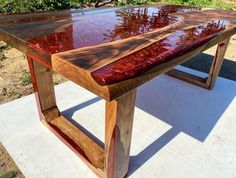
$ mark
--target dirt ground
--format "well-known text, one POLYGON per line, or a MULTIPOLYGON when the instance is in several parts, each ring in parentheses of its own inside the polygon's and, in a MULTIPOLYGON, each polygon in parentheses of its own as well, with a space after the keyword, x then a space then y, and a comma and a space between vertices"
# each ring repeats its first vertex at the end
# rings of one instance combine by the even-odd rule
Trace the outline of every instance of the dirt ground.
MULTIPOLYGON (((4 43, 0 41, 0 104, 2 104, 10 101, 24 96, 33 93, 32 85, 31 83, 27 61, 25 56, 20 52, 15 49, 8 46, 4 43)), ((220 76, 236 81, 236 35, 231 38, 231 39, 225 58, 226 59, 223 64, 220 76)), ((10 157, 6 151, 0 143, 0 178, 13 178, 15 177, 20 178, 24 177, 10 157)), ((184 66, 188 67, 205 72, 208 72, 212 61, 212 55, 214 55, 216 47, 213 47, 202 54, 183 64, 184 66)), ((57 74, 53 74, 55 84, 61 83, 67 80, 61 76, 57 74)))
MULTIPOLYGON (((5 43, 1 42, 0 43, 0 104, 19 98, 23 96, 31 94, 33 91, 27 61, 25 55, 20 52, 14 48, 8 47, 5 43), (1 53, 1 49, 2 51, 2 56, 1 53)), ((57 74, 53 74, 54 82, 56 84, 57 84, 67 80, 61 76, 57 74)))
POLYGON ((0 143, 0 178, 24 178, 23 174, 20 171, 17 167, 12 159, 3 146, 0 143))
MULTIPOLYGON (((13 100, 33 93, 33 90, 30 78, 28 65, 26 58, 22 53, 15 49, 8 46, 4 43, 0 41, 0 104, 2 104, 13 100)), ((0 178, 22 178, 24 177, 14 162, 4 148, 0 142, 0 178)), ((53 73, 54 83, 57 84, 66 81, 66 79, 59 75, 53 73)))

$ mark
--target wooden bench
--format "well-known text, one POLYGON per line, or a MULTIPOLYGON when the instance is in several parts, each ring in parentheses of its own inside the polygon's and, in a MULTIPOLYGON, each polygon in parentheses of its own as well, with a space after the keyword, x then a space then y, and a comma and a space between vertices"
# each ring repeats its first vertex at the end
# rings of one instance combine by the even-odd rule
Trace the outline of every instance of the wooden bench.
POLYGON ((215 83, 221 67, 230 37, 236 33, 236 12, 217 10, 203 10, 181 6, 159 5, 113 8, 76 10, 25 14, 21 14, 0 16, 0 39, 18 49, 27 55, 32 80, 41 121, 81 158, 99 177, 114 178, 124 177, 128 171, 129 157, 136 93, 136 89, 141 85, 159 75, 164 73, 207 89, 211 89, 215 83), (68 120, 62 116, 56 104, 52 75, 53 70, 106 100, 105 137, 105 149, 99 145, 68 120), (201 78, 173 68, 217 44, 218 46, 208 78, 201 78))

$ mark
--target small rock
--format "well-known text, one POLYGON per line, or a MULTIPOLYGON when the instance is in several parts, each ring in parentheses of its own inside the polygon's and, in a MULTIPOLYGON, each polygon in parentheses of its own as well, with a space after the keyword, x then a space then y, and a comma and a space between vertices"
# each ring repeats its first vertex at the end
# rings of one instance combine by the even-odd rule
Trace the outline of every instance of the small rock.
POLYGON ((1 94, 5 96, 6 94, 7 96, 7 89, 5 88, 3 88, 1 94))

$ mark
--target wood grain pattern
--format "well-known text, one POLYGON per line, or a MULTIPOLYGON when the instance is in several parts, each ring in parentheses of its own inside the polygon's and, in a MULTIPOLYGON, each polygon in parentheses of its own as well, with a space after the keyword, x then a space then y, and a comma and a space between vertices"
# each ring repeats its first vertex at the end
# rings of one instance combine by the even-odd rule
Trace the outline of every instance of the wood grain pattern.
POLYGON ((206 83, 208 88, 211 89, 214 87, 215 83, 220 71, 224 58, 226 52, 230 39, 231 38, 226 38, 225 40, 219 43, 217 48, 216 52, 212 65, 212 67, 211 67, 208 79, 206 83))
MULTIPOLYGON (((92 10, 86 11, 85 16, 81 16, 80 11, 74 12, 66 11, 63 17, 63 13, 48 14, 49 16, 42 14, 33 15, 24 20, 25 16, 16 15, 12 17, 8 16, 0 18, 0 22, 3 21, 6 25, 0 25, 0 38, 6 41, 24 52, 30 52, 40 57, 40 59, 46 67, 51 66, 51 58, 52 56, 53 69, 59 73, 92 92, 105 99, 110 101, 148 81, 162 72, 170 70, 169 66, 180 64, 187 59, 182 57, 182 61, 178 60, 178 63, 174 63, 176 59, 163 65, 154 67, 145 73, 141 74, 131 80, 127 80, 104 86, 99 85, 91 76, 92 72, 101 68, 111 63, 136 52, 182 30, 192 28, 213 20, 221 20, 229 22, 226 30, 219 34, 208 43, 190 53, 182 56, 193 56, 188 54, 197 55, 196 51, 201 52, 213 45, 231 36, 236 33, 236 12, 231 11, 213 10, 207 10, 201 11, 179 6, 152 5, 150 6, 137 6, 142 9, 156 7, 164 10, 158 15, 165 17, 164 20, 170 20, 170 17, 176 17, 180 20, 175 23, 169 23, 169 25, 143 33, 137 33, 137 35, 132 37, 109 42, 105 41, 95 45, 80 47, 77 49, 66 51, 61 53, 57 53, 51 56, 44 51, 35 47, 41 43, 35 43, 33 47, 28 40, 33 40, 37 38, 44 39, 51 44, 51 40, 61 41, 58 44, 53 42, 51 46, 53 49, 63 45, 64 36, 56 36, 65 30, 71 25, 75 25, 85 18, 94 13, 100 14, 99 17, 106 12, 116 11, 115 9, 101 10, 92 10), (168 67, 168 70, 162 70, 162 67, 168 67), (14 20, 16 20, 16 24, 13 24, 14 20), (169 14, 163 16, 166 12, 169 14)), ((66 35, 76 36, 76 28, 69 28, 66 35)), ((73 44, 78 43, 74 38, 66 40, 73 44)), ((133 7, 126 8, 126 10, 132 9, 133 7)))
POLYGON ((71 80, 103 98, 110 101, 148 81, 154 77, 168 71, 173 67, 197 55, 203 51, 215 45, 224 39, 229 38, 236 33, 236 27, 235 12, 221 11, 213 10, 215 11, 201 11, 201 17, 199 17, 199 12, 195 12, 180 14, 184 20, 179 25, 174 25, 166 31, 153 31, 137 37, 117 41, 112 43, 108 43, 69 51, 62 53, 58 53, 52 56, 52 61, 53 69, 71 80), (222 32, 221 32, 213 39, 199 47, 185 54, 180 57, 174 58, 164 64, 154 67, 149 71, 137 77, 113 84, 102 86, 97 83, 91 76, 91 73, 95 70, 113 62, 123 57, 140 50, 147 46, 149 46, 159 40, 161 40, 181 30, 195 27, 202 23, 209 21, 209 15, 214 19, 227 19, 231 24, 222 32))
POLYGON ((59 110, 57 106, 56 106, 52 108, 44 111, 42 113, 44 117, 44 119, 46 122, 50 122, 54 119, 60 116, 61 115, 59 110))
POLYGON ((117 99, 110 102, 106 102, 106 125, 105 146, 106 156, 107 154, 105 165, 105 178, 124 178, 128 171, 129 159, 130 147, 132 131, 133 121, 133 117, 135 104, 136 90, 133 90, 117 99))
POLYGON ((135 78, 124 81, 116 84, 108 85, 110 97, 111 100, 116 98, 120 96, 128 91, 137 87, 157 76, 168 71, 172 69, 176 66, 186 61, 199 54, 205 50, 213 46, 227 38, 231 36, 233 32, 229 30, 228 32, 218 36, 213 39, 207 43, 199 47, 188 53, 174 59, 166 63, 157 66, 145 73, 135 78))
MULTIPOLYGON (((36 13, 12 15, 8 15, 0 17, 0 39, 5 41, 24 52, 37 52, 37 55, 49 61, 52 53, 65 51, 82 47, 83 46, 92 46, 120 39, 118 38, 113 39, 110 36, 115 27, 120 25, 119 21, 123 18, 118 18, 123 14, 130 13, 138 8, 149 8, 149 6, 137 7, 121 7, 100 9, 88 9, 78 10, 47 13, 36 13), (90 17, 97 19, 90 24, 90 17), (88 36, 88 25, 90 33, 88 36), (96 41, 99 36, 100 40, 96 41), (128 10, 132 8, 132 11, 128 10), (126 13, 122 12, 126 10, 126 13)), ((179 12, 183 11, 185 9, 191 10, 191 8, 179 6, 159 5, 154 5, 148 10, 152 11, 156 7, 156 13, 148 12, 150 13, 144 12, 147 17, 150 16, 155 15, 156 19, 150 18, 145 18, 148 20, 152 20, 148 23, 157 23, 161 20, 157 18, 161 17, 154 14, 160 13, 159 12, 158 8, 162 8, 164 11, 179 12)), ((130 35, 134 36, 145 33, 147 30, 127 34, 127 32, 135 28, 128 28, 128 30, 126 25, 124 33, 120 38, 126 38, 130 35)), ((150 28, 158 28, 167 23, 171 22, 172 17, 170 17, 169 21, 165 21, 158 25, 151 25, 150 28)), ((134 23, 138 27, 142 21, 138 19, 139 23, 134 23)), ((161 12, 160 15, 165 15, 166 13, 161 12)), ((145 28, 148 28, 149 24, 146 24, 145 28)), ((118 35, 123 31, 119 31, 118 35)))
POLYGON ((199 54, 205 50, 219 43, 219 42, 231 37, 235 32, 235 27, 231 27, 226 29, 226 30, 215 37, 211 40, 206 43, 187 53, 179 57, 173 59, 167 62, 154 67, 150 70, 137 77, 120 82, 114 84, 103 86, 97 84, 91 76, 89 72, 74 65, 70 63, 66 60, 55 60, 53 63, 53 68, 59 73, 78 84, 108 101, 115 99, 124 94, 136 88, 144 83, 161 74, 167 72, 176 66, 186 61, 199 54))
POLYGON ((48 119, 50 120, 59 116, 61 114, 60 113, 56 105, 56 102, 54 88, 52 74, 51 70, 45 67, 44 65, 39 63, 35 60, 36 56, 29 54, 27 56, 30 70, 31 78, 35 94, 38 109, 41 119, 48 119), (53 112, 48 112, 51 111, 53 112))
POLYGON ((42 123, 56 136, 69 148, 87 165, 90 169, 94 171, 95 174, 99 177, 103 178, 104 176, 104 170, 101 169, 94 166, 91 162, 87 157, 82 149, 71 139, 66 135, 59 129, 55 126, 51 124, 49 123, 51 122, 47 122, 44 120, 42 120, 42 123))
POLYGON ((154 43, 158 40, 162 39, 168 36, 169 29, 173 28, 178 27, 178 25, 182 24, 182 19, 183 19, 181 15, 176 15, 181 20, 162 28, 154 30, 150 32, 136 36, 120 40, 114 41, 108 43, 104 43, 93 46, 88 46, 63 52, 56 53, 52 55, 52 61, 61 59, 65 60, 69 63, 87 71, 91 72, 104 66, 121 58, 133 53, 154 43))
POLYGON ((137 36, 127 39, 117 41, 103 44, 76 49, 52 55, 52 62, 59 60, 64 60, 79 68, 88 72, 91 72, 100 68, 121 58, 128 55, 140 50, 172 34, 182 30, 198 26, 207 22, 214 20, 221 19, 230 21, 231 25, 228 27, 234 27, 230 29, 236 33, 235 26, 236 22, 235 17, 236 13, 231 12, 217 11, 200 11, 202 12, 196 11, 198 12, 194 12, 178 15, 181 19, 181 23, 176 23, 167 27, 163 29, 159 29, 137 36), (210 16, 213 17, 212 19, 206 18, 210 16), (199 13, 201 13, 201 17, 199 17, 199 13))
POLYGON ((222 32, 226 29, 229 22, 225 20, 213 20, 215 21, 208 22, 199 26, 179 31, 161 40, 160 40, 145 48, 140 49, 140 50, 111 63, 92 72, 91 74, 95 81, 101 85, 107 85, 120 82, 137 76, 149 70, 153 67, 161 64, 171 60, 176 57, 184 54, 191 51, 196 48, 204 44, 222 32))
POLYGON ((87 157, 95 167, 100 169, 103 170, 104 166, 104 156, 105 158, 104 150, 90 138, 79 129, 66 119, 62 116, 59 117, 53 120, 49 123, 55 126, 59 129, 77 144, 81 149, 87 157))
POLYGON ((52 108, 57 105, 56 104, 53 81, 51 71, 46 68, 37 62, 33 61, 35 76, 37 83, 38 93, 42 110, 43 111, 47 110, 48 109, 52 108))
POLYGON ((166 75, 179 79, 192 84, 195 85, 199 86, 203 88, 207 88, 207 83, 206 85, 207 78, 204 78, 190 74, 176 69, 173 69, 164 74, 168 74, 166 75))

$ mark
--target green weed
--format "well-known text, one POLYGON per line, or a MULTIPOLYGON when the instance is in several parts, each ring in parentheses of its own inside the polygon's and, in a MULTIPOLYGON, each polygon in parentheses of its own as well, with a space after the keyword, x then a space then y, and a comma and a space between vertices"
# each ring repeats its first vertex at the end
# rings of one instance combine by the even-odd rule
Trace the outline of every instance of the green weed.
POLYGON ((30 75, 27 71, 26 74, 25 72, 22 78, 21 76, 21 84, 24 86, 28 85, 32 83, 30 75))
POLYGON ((15 178, 17 176, 17 172, 13 171, 11 172, 9 172, 5 174, 0 176, 0 178, 15 178))
POLYGON ((4 53, 5 52, 0 52, 0 61, 2 61, 6 59, 6 57, 4 53))

